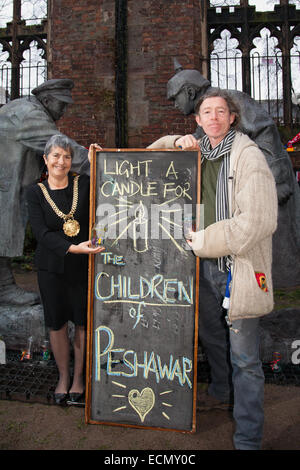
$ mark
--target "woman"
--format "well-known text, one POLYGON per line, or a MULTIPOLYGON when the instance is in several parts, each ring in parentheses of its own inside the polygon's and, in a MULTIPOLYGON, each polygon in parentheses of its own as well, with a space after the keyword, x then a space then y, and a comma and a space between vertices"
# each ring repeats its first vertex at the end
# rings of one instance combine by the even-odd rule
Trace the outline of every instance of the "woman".
MULTIPOLYGON (((54 393, 55 404, 77 403, 83 400, 84 392, 84 383, 83 376, 85 351, 87 296, 88 255, 98 253, 105 248, 101 247, 93 248, 91 242, 88 238, 89 226, 89 177, 85 175, 74 175, 70 172, 72 163, 73 151, 70 139, 63 135, 53 135, 46 144, 44 158, 47 169, 48 177, 43 183, 36 183, 29 186, 27 190, 27 198, 30 221, 34 235, 38 241, 35 257, 36 264, 38 269, 38 280, 41 297, 44 309, 45 324, 50 330, 50 342, 59 373, 59 380, 54 393), (70 389, 69 359, 70 353, 68 330, 68 320, 73 322, 75 326, 74 347, 74 368, 73 381, 70 389)), ((102 150, 97 144, 91 144, 89 151, 89 159, 93 146, 97 150, 102 150)))

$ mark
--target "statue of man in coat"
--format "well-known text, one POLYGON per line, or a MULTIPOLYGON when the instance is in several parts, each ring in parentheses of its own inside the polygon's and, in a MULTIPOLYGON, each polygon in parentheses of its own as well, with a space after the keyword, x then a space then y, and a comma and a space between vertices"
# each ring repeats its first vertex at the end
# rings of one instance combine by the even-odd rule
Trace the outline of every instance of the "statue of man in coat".
MULTIPOLYGON (((47 81, 33 90, 32 95, 9 102, 0 109, 0 249, 0 303, 11 305, 34 304, 39 302, 39 296, 35 293, 25 291, 16 285, 11 269, 11 258, 23 255, 24 238, 27 220, 27 213, 24 194, 24 188, 30 183, 39 178, 43 167, 43 161, 42 157, 46 143, 51 136, 59 133, 55 123, 62 117, 68 105, 73 102, 71 92, 74 85, 73 81, 68 79, 55 79, 47 81)), ((87 158, 88 150, 74 142, 75 150, 72 166, 73 171, 89 172, 89 167, 87 158)))

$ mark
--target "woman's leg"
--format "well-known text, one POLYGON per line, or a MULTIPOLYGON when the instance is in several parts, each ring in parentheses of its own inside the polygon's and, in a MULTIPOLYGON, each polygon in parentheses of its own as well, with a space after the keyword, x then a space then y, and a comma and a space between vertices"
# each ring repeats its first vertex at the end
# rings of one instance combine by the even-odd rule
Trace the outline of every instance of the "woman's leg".
POLYGON ((85 342, 86 338, 86 332, 84 326, 75 326, 74 347, 74 372, 73 383, 69 393, 83 393, 85 387, 84 384, 83 374, 85 359, 85 350, 86 346, 85 342))
POLYGON ((67 393, 68 391, 70 379, 69 372, 69 366, 70 350, 68 332, 68 323, 66 323, 61 329, 57 330, 50 330, 50 342, 52 351, 59 371, 59 379, 58 383, 56 387, 55 393, 67 393))

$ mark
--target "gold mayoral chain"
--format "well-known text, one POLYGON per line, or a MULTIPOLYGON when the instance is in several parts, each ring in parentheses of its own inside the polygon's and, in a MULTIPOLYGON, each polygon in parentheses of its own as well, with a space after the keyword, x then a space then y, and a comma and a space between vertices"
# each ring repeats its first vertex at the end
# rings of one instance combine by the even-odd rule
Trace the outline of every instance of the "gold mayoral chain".
POLYGON ((80 229, 80 225, 78 221, 73 218, 74 214, 76 210, 78 201, 78 183, 79 175, 74 178, 73 187, 73 198, 71 210, 67 215, 60 211, 54 202, 51 198, 46 188, 43 183, 38 183, 38 184, 43 192, 45 198, 53 210, 59 217, 64 219, 63 230, 66 235, 70 237, 74 237, 79 233, 80 229))

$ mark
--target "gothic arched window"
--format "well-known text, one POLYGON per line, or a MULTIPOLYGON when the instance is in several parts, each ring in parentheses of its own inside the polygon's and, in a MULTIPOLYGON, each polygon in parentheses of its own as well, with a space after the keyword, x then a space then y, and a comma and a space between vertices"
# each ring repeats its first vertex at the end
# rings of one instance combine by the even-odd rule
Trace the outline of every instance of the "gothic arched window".
POLYGON ((31 90, 43 82, 47 79, 47 0, 0 0, 0 105, 2 105, 10 99, 13 99, 30 94, 31 90))

